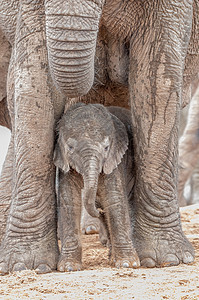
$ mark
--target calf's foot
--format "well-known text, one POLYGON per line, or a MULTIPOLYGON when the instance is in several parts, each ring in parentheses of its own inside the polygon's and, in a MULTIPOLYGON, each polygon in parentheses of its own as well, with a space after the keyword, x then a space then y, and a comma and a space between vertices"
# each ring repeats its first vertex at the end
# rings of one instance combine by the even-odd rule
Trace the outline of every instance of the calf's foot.
POLYGON ((83 210, 82 218, 81 223, 81 227, 83 235, 84 234, 95 234, 99 233, 100 227, 100 220, 89 215, 86 210, 83 210))
POLYGON ((74 246, 76 247, 72 247, 72 244, 70 247, 62 246, 61 254, 60 255, 58 265, 57 267, 58 271, 63 272, 80 271, 82 268, 82 261, 81 263, 82 257, 82 249, 81 245, 78 244, 74 246))
POLYGON ((140 265, 140 261, 135 249, 131 246, 127 245, 125 248, 125 246, 121 247, 114 246, 114 247, 111 252, 110 262, 112 266, 116 267, 117 268, 138 268, 140 265))

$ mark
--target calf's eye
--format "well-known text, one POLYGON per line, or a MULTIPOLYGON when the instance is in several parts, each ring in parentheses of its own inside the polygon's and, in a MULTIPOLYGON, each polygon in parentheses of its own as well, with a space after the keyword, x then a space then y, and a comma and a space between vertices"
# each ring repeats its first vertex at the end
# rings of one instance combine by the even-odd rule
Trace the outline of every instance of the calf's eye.
POLYGON ((69 151, 73 151, 74 149, 74 147, 70 145, 68 145, 68 149, 69 151))
POLYGON ((106 151, 108 151, 109 147, 110 146, 107 146, 103 149, 106 151))

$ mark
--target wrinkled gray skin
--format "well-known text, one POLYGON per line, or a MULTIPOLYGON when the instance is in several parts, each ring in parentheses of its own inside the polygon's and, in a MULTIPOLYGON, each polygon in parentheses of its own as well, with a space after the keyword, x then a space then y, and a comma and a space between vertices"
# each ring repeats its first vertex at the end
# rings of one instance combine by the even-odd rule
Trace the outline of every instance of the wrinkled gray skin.
POLYGON ((107 109, 103 106, 98 104, 88 104, 78 103, 70 108, 62 118, 59 124, 59 136, 54 155, 54 163, 60 169, 58 194, 59 204, 59 224, 62 248, 57 270, 64 271, 68 271, 81 269, 81 235, 80 231, 81 209, 82 202, 88 213, 94 217, 101 217, 101 220, 105 223, 110 241, 111 259, 111 265, 118 267, 139 267, 139 259, 133 246, 128 202, 132 196, 134 180, 133 175, 133 146, 131 112, 123 108, 115 107, 111 107, 107 109))
POLYGON ((93 102, 126 107, 130 104, 133 121, 135 144, 135 163, 136 177, 134 193, 134 227, 133 232, 134 244, 142 265, 147 267, 176 265, 182 262, 188 263, 194 260, 194 251, 182 232, 177 197, 178 142, 179 113, 182 101, 187 92, 199 65, 198 0, 161 0, 157 1, 125 0, 9 0, 0 2, 0 27, 12 47, 12 52, 8 71, 7 100, 12 126, 12 137, 0 184, 1 188, 0 201, 3 206, 8 203, 3 209, 2 215, 8 214, 7 223, 1 226, 0 273, 6 273, 14 270, 35 269, 39 272, 47 272, 57 268, 58 252, 56 230, 56 213, 53 157, 55 121, 59 119, 64 109, 66 98, 68 105, 73 101, 93 102))

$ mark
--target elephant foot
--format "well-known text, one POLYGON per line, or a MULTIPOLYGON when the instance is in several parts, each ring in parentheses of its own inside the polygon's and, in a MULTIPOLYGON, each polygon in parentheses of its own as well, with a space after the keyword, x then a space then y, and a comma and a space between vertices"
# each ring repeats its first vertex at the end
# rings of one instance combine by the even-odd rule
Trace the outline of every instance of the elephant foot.
POLYGON ((69 250, 63 249, 62 248, 61 256, 60 254, 58 265, 57 267, 58 271, 63 272, 80 271, 82 267, 81 258, 81 247, 78 247, 78 248, 74 250, 68 249, 69 250))
POLYGON ((100 222, 98 218, 94 218, 92 217, 88 214, 86 214, 82 219, 81 230, 82 228, 82 233, 85 234, 89 235, 90 234, 95 234, 99 233, 100 226, 100 222))
POLYGON ((82 267, 82 266, 81 262, 78 262, 70 261, 66 258, 64 257, 60 257, 60 258, 57 269, 59 270, 57 271, 63 272, 67 272, 80 271, 82 267))
POLYGON ((86 235, 95 234, 99 233, 98 225, 96 224, 89 224, 88 226, 84 226, 82 229, 82 233, 86 235))
POLYGON ((97 234, 99 233, 99 238, 102 245, 107 246, 109 241, 108 240, 108 234, 105 226, 102 220, 97 218, 92 217, 86 212, 84 212, 84 216, 83 214, 81 225, 82 233, 86 235, 97 234))
POLYGON ((184 235, 183 233, 166 232, 162 232, 158 237, 158 232, 149 239, 148 236, 146 240, 142 237, 137 238, 135 235, 134 242, 135 246, 140 259, 141 266, 152 268, 153 267, 158 267, 175 266, 181 263, 189 264, 193 262, 195 257, 193 248, 191 244, 184 235))
POLYGON ((138 256, 134 248, 133 247, 129 248, 119 247, 114 247, 114 249, 112 252, 110 261, 111 265, 117 268, 138 268, 140 265, 140 261, 138 256))
POLYGON ((14 243, 12 239, 8 241, 6 239, 2 244, 0 250, 0 274, 3 275, 10 273, 8 272, 20 271, 29 269, 34 270, 38 273, 47 273, 52 271, 56 269, 57 262, 58 258, 58 249, 56 240, 53 241, 52 239, 45 244, 45 237, 43 240, 39 242, 35 243, 35 241, 28 241, 28 245, 24 243, 23 245, 20 241, 14 243))

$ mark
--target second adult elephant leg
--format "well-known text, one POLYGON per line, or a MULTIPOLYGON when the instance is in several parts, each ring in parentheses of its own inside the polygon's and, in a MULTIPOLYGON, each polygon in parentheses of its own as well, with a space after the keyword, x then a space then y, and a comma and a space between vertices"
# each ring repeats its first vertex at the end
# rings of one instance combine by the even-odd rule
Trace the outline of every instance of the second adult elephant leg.
POLYGON ((4 164, 2 169, 0 181, 0 243, 5 233, 6 222, 7 224, 7 218, 9 211, 11 202, 12 194, 12 187, 11 189, 12 181, 13 161, 13 136, 12 136, 4 164))
POLYGON ((199 85, 191 101, 189 110, 188 115, 188 120, 183 134, 181 138, 180 137, 179 148, 179 183, 178 187, 179 203, 182 206, 186 204, 184 200, 183 193, 185 184, 191 175, 199 159, 199 85))
POLYGON ((152 13, 148 17, 153 26, 143 33, 140 26, 138 32, 144 34, 131 40, 130 65, 130 79, 129 77, 132 110, 135 146, 136 178, 134 193, 134 221, 133 238, 142 265, 147 267, 176 265, 181 262, 188 263, 192 262, 194 258, 193 248, 184 235, 182 231, 177 198, 178 138, 178 129, 180 106, 181 87, 184 61, 187 45, 187 39, 185 38, 190 31, 191 24, 184 24, 185 16, 191 15, 191 5, 182 8, 179 1, 175 2, 175 6, 165 1, 160 1, 156 8, 157 16, 152 13), (178 14, 171 12, 172 7, 179 8, 178 14), (173 31, 173 22, 178 27, 173 31), (170 15, 175 18, 169 21, 170 15), (184 38, 180 35, 184 30, 184 38), (170 40, 172 45, 166 43, 170 40))
POLYGON ((199 203, 199 161, 198 161, 196 166, 192 175, 192 197, 189 203, 190 204, 194 204, 199 203))
POLYGON ((25 1, 21 0, 19 9, 15 46, 15 55, 14 74, 15 80, 14 111, 15 115, 13 127, 14 133, 14 154, 12 196, 12 200, 5 235, 0 248, 0 272, 5 273, 15 270, 32 269, 36 269, 40 272, 47 272, 56 268, 58 256, 58 249, 56 235, 55 206, 54 171, 52 160, 54 136, 54 111, 52 102, 50 89, 48 85, 47 60, 47 53, 45 45, 44 22, 41 15, 44 15, 40 1, 25 1))

